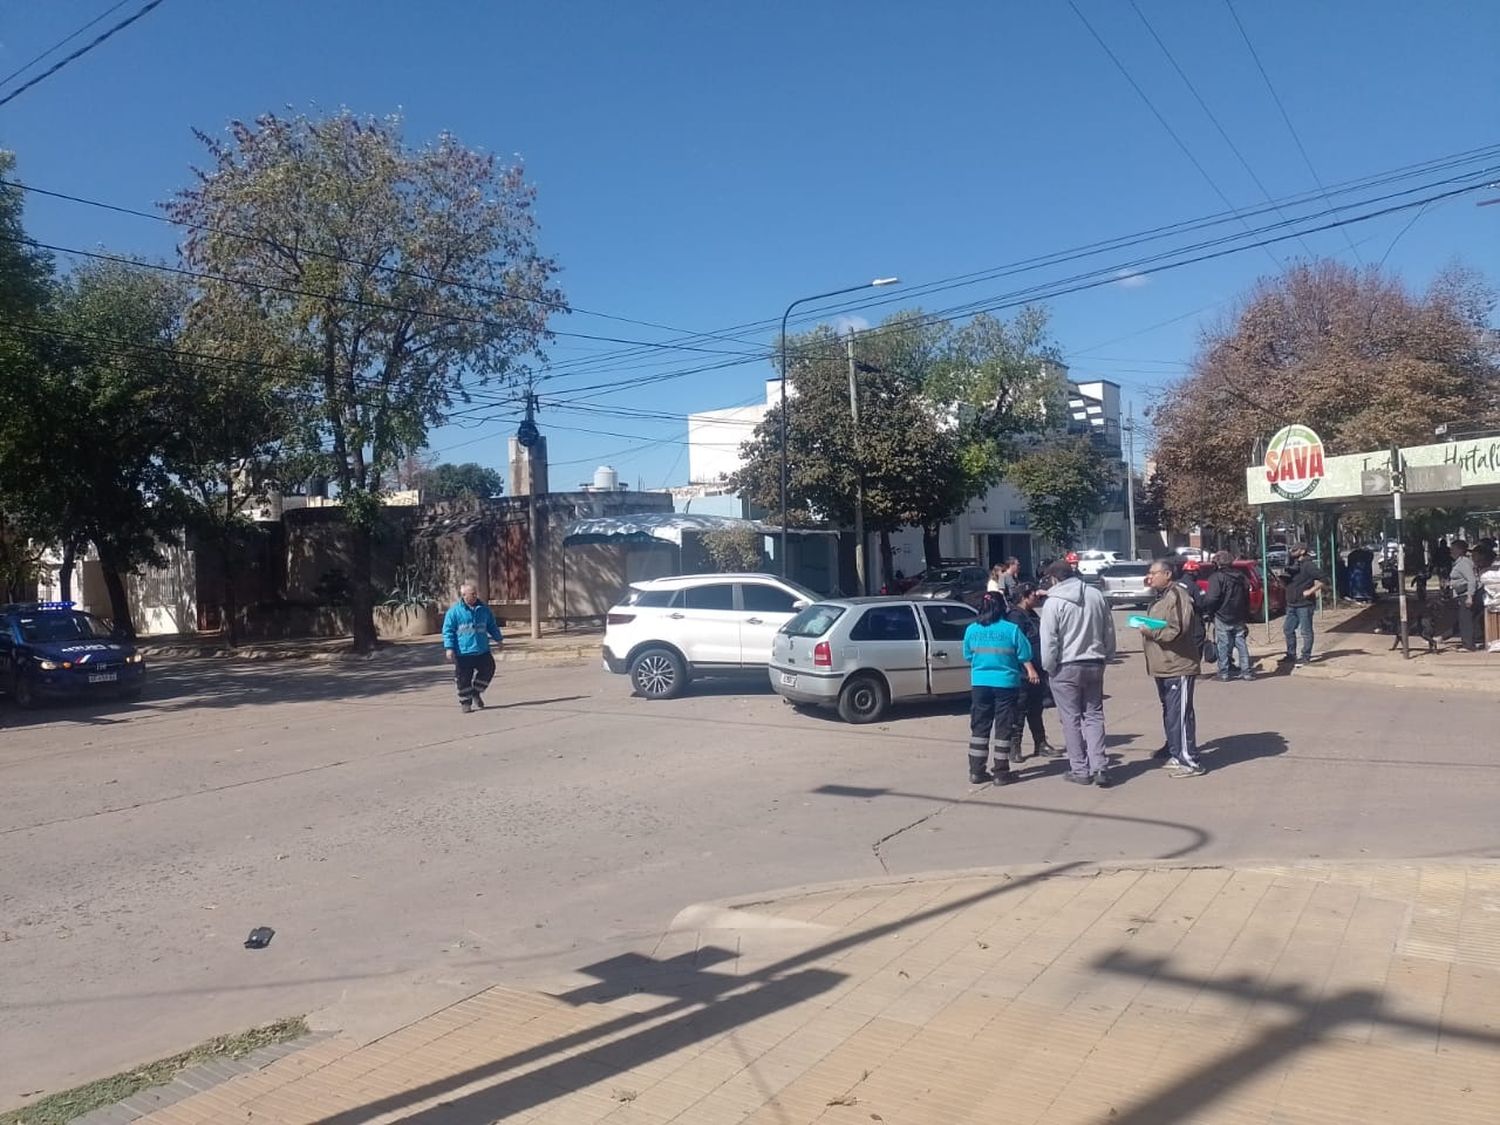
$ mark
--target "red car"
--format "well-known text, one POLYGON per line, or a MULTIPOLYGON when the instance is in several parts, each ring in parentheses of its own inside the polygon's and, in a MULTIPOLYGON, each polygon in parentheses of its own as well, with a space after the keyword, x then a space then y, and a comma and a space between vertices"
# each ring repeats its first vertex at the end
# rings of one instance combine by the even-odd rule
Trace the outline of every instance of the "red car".
MULTIPOLYGON (((1242 559, 1235 562, 1234 566, 1245 574, 1249 583, 1250 617, 1251 622, 1264 619, 1264 608, 1265 587, 1258 563, 1253 560, 1242 559)), ((1193 576, 1200 592, 1206 592, 1209 578, 1214 568, 1211 564, 1189 559, 1183 564, 1183 574, 1193 576)), ((1284 584, 1279 577, 1272 574, 1269 591, 1271 616, 1277 616, 1284 613, 1286 608, 1286 593, 1284 584)))

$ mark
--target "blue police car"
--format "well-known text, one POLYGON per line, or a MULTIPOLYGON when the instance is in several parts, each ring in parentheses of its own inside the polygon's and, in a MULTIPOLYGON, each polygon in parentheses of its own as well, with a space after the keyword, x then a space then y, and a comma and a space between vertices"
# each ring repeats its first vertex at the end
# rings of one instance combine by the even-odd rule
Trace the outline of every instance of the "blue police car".
POLYGON ((113 632, 104 621, 76 609, 71 601, 0 605, 0 690, 8 692, 19 707, 30 708, 42 701, 105 696, 131 699, 140 697, 145 681, 144 657, 129 640, 113 632))

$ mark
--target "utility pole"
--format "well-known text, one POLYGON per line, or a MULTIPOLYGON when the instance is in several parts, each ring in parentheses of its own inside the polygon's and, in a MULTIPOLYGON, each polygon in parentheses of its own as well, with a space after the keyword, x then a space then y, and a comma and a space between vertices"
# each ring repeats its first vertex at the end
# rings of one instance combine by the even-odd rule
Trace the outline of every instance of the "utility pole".
POLYGON ((1134 472, 1134 442, 1133 401, 1127 410, 1127 421, 1124 428, 1127 435, 1126 487, 1129 559, 1133 562, 1137 557, 1137 537, 1135 513, 1133 480, 1134 472))
POLYGON ((851 326, 848 330, 846 345, 851 418, 853 423, 856 481, 854 521, 855 535, 855 565, 858 591, 861 596, 868 594, 864 521, 863 469, 860 445, 860 421, 855 352, 855 329, 851 326))

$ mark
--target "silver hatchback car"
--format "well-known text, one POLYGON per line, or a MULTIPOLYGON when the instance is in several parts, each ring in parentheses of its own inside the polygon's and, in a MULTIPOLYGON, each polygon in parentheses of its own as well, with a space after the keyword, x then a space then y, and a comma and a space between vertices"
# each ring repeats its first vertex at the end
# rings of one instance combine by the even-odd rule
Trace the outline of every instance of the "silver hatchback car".
POLYGON ((834 706, 845 722, 868 723, 880 720, 894 703, 964 696, 970 691, 970 671, 963 657, 963 633, 977 619, 977 611, 963 602, 884 597, 821 600, 805 608, 779 630, 773 640, 768 680, 775 691, 795 706, 834 706))

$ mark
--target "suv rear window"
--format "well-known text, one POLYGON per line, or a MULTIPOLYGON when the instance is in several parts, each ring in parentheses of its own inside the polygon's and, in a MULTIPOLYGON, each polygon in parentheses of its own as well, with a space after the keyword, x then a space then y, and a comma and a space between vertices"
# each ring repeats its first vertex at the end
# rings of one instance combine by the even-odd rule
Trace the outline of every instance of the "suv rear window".
POLYGON ((782 627, 782 632, 790 636, 806 638, 818 638, 827 634, 833 626, 845 613, 845 609, 840 606, 824 604, 814 604, 805 608, 782 627))
POLYGON ((915 614, 909 605, 874 606, 865 611, 864 615, 855 625, 851 633, 851 641, 898 641, 919 640, 919 634, 915 614))
POLYGON ((1143 577, 1148 573, 1151 564, 1147 562, 1118 562, 1110 564, 1101 570, 1101 574, 1110 577, 1143 577))
POLYGON ((679 596, 680 591, 672 590, 632 590, 623 603, 628 606, 636 606, 646 608, 670 608, 679 596))

